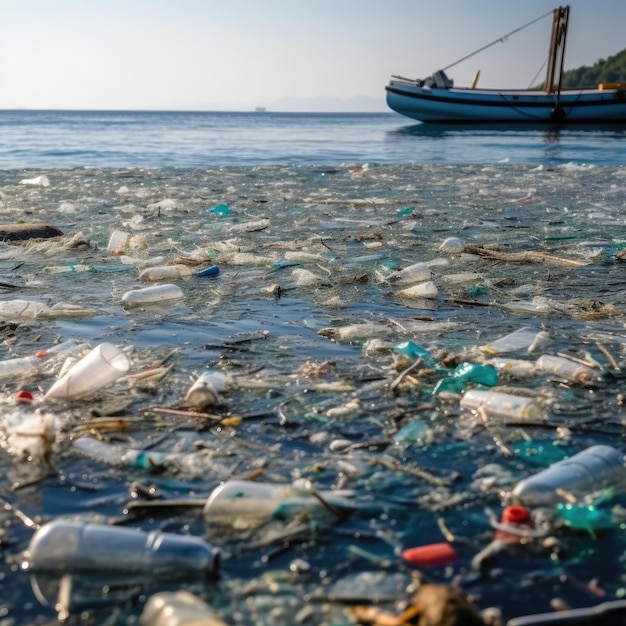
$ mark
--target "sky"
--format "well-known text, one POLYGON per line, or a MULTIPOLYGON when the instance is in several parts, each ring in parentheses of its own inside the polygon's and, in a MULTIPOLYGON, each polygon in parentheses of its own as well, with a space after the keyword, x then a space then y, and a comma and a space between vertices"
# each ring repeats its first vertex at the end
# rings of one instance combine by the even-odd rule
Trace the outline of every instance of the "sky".
MULTIPOLYGON (((557 7, 551 0, 259 0, 0 0, 0 109, 209 110, 243 110, 264 106, 271 110, 287 110, 305 102, 320 107, 309 99, 366 97, 385 111, 385 86, 392 74, 423 78, 557 7)), ((525 88, 544 79, 551 23, 550 16, 447 71, 457 86, 468 86, 480 68, 480 87, 525 88)), ((570 0, 571 9, 565 69, 591 64, 626 49, 626 0, 570 0)))

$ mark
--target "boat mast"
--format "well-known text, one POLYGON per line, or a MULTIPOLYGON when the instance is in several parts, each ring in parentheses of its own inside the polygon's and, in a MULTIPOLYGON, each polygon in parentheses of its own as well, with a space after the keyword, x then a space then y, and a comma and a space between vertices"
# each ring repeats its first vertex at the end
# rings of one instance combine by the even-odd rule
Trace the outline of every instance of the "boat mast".
POLYGON ((549 56, 546 79, 544 88, 547 93, 556 95, 558 100, 560 94, 564 60, 565 54, 565 48, 570 7, 569 6, 559 7, 554 10, 552 33, 550 45, 549 56))

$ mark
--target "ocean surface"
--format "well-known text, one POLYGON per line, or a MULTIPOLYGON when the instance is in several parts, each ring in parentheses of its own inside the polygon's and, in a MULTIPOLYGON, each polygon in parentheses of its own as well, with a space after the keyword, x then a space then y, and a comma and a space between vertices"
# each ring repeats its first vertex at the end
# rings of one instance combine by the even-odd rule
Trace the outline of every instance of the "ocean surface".
POLYGON ((626 127, 580 128, 567 129, 520 127, 456 127, 420 124, 396 114, 315 114, 259 112, 142 112, 78 111, 24 111, 0 111, 0 168, 139 167, 191 167, 240 165, 373 163, 386 164, 421 163, 468 164, 515 163, 520 164, 558 164, 573 162, 600 165, 622 164, 626 127))
POLYGON ((417 569, 433 582, 458 585, 482 609, 496 607, 506 620, 559 607, 587 607, 626 596, 626 501, 622 471, 614 470, 609 481, 558 492, 564 506, 529 507, 533 526, 522 541, 508 540, 490 555, 485 554, 515 484, 563 458, 602 443, 625 453, 626 289, 626 171, 623 128, 565 130, 425 127, 393 114, 183 113, 0 111, 0 227, 48 224, 56 236, 0 243, 0 623, 14 626, 55 623, 137 625, 146 600, 159 591, 191 590, 232 626, 354 625, 352 606, 376 601, 393 613, 409 600, 417 569), (156 570, 147 553, 132 554, 113 539, 72 555, 72 541, 56 543, 47 562, 32 538, 55 519, 203 537, 222 552, 218 579, 194 574, 192 552, 181 552, 189 561, 156 570), (49 390, 81 357, 100 344, 112 344, 121 370, 88 395, 72 396, 73 369, 55 399, 49 390), (288 499, 254 500, 243 513, 201 508, 219 484, 235 479, 295 487, 288 499), (407 559, 405 549, 445 542, 452 544, 455 556, 420 564, 407 559), (510 398, 498 409, 472 410, 465 394, 494 388, 510 398), (518 331, 533 341, 496 349, 493 342, 518 331), (190 390, 202 373, 212 376, 200 403, 190 390), (562 358, 569 368, 550 371, 543 356, 562 358))

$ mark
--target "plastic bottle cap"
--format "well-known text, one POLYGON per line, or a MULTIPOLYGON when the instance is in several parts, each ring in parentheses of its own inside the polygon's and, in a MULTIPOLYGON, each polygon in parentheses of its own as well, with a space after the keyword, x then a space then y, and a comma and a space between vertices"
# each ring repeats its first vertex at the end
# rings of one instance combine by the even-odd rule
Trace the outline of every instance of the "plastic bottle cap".
POLYGON ((25 403, 32 403, 34 399, 34 398, 33 394, 29 391, 25 390, 21 390, 16 394, 16 398, 18 402, 25 403))
POLYGON ((408 549, 402 552, 402 558, 412 565, 419 566, 433 566, 443 564, 451 561, 457 559, 457 554, 452 545, 445 542, 441 542, 408 549))
POLYGON ((530 520, 529 514, 526 508, 520 505, 506 506, 502 513, 501 522, 504 524, 529 524, 530 520))

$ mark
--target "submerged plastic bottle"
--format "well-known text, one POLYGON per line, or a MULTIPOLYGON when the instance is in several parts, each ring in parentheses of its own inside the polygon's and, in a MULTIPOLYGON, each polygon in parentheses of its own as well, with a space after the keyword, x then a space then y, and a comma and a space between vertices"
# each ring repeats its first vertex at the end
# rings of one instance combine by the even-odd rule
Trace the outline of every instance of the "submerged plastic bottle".
POLYGON ((220 562, 220 554, 218 550, 199 537, 180 535, 158 531, 145 531, 101 524, 62 520, 55 520, 44 525, 35 532, 24 554, 23 568, 35 573, 64 574, 105 574, 116 576, 138 575, 158 579, 176 579, 217 574, 220 562))
POLYGON ((565 500, 563 494, 570 494, 579 500, 591 494, 610 487, 622 492, 626 487, 626 469, 624 453, 608 445, 594 445, 573 456, 558 462, 536 474, 519 482, 512 491, 512 496, 527 506, 546 506, 557 505, 565 500))
POLYGON ((141 626, 226 626, 226 624, 211 607, 197 596, 184 590, 173 592, 164 591, 155 594, 149 598, 145 605, 139 621, 141 626))
POLYGON ((273 519, 289 519, 298 514, 305 512, 312 516, 320 517, 330 514, 330 508, 343 512, 352 511, 354 507, 347 497, 353 494, 350 490, 318 492, 319 498, 314 495, 312 487, 308 481, 297 482, 293 484, 277 484, 238 480, 230 480, 215 488, 205 504, 203 513, 207 526, 211 529, 225 527, 239 531, 248 531, 273 519))

